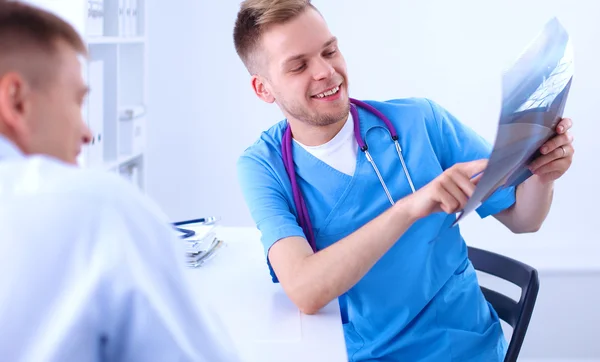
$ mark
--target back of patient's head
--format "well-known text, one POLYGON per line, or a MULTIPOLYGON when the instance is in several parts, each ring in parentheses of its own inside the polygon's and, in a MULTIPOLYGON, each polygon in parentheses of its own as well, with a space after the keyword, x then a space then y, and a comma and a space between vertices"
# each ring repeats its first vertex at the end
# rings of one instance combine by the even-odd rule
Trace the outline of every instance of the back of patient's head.
POLYGON ((36 7, 16 1, 6 1, 0 1, 0 77, 9 72, 19 72, 33 85, 43 85, 44 81, 48 79, 52 72, 53 61, 59 51, 58 46, 61 42, 71 47, 82 54, 86 54, 86 48, 79 34, 67 23, 56 15, 36 7))
POLYGON ((49 155, 69 163, 75 163, 82 146, 90 140, 89 131, 82 121, 80 108, 87 91, 81 75, 80 56, 87 56, 86 46, 79 34, 71 25, 56 15, 37 7, 19 2, 0 0, 0 134, 12 141, 26 154, 40 154, 49 155))

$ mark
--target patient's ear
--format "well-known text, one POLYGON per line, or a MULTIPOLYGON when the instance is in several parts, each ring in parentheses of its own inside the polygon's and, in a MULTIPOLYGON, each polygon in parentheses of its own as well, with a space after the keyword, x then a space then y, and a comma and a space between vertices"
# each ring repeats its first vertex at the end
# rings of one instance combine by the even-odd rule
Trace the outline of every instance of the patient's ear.
POLYGON ((251 84, 254 91, 259 98, 268 103, 273 103, 275 100, 275 98, 269 89, 269 85, 263 77, 257 75, 253 75, 251 79, 251 84))
POLYGON ((21 75, 17 73, 8 73, 0 78, 0 117, 5 125, 13 132, 17 134, 21 134, 27 126, 25 120, 27 113, 30 108, 30 93, 27 84, 21 75))

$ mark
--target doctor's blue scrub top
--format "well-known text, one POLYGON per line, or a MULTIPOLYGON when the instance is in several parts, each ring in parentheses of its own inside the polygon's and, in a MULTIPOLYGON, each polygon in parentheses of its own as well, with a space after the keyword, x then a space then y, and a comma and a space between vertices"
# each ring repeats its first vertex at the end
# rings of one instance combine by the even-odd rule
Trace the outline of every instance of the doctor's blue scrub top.
MULTIPOLYGON (((342 311, 348 356, 350 361, 503 361, 507 346, 497 314, 482 295, 474 269, 467 256, 467 247, 458 227, 450 227, 456 216, 440 212, 417 221, 372 268, 361 280, 339 298, 342 311)), ((293 142, 293 155, 299 187, 303 193, 313 225, 317 249, 324 249, 355 231, 391 206, 378 178, 363 152, 358 152, 355 175, 351 176, 338 171, 321 161, 293 142)), ((491 150, 490 144, 436 103, 428 99, 410 98, 380 102, 366 101, 387 116, 396 128, 408 169, 417 191, 454 164, 489 157, 491 150)), ((270 247, 280 239, 292 236, 306 237, 297 221, 291 186, 282 161, 281 142, 287 120, 283 120, 264 132, 258 140, 243 153, 238 162, 238 172, 242 190, 251 214, 261 234, 266 256, 270 247)), ((411 189, 403 170, 393 143, 383 121, 358 106, 361 132, 393 198, 397 200, 410 194, 411 189)), ((515 189, 511 187, 498 190, 477 209, 479 216, 483 218, 509 208, 515 201, 515 189)), ((269 265, 273 279, 277 283, 277 277, 269 265)))

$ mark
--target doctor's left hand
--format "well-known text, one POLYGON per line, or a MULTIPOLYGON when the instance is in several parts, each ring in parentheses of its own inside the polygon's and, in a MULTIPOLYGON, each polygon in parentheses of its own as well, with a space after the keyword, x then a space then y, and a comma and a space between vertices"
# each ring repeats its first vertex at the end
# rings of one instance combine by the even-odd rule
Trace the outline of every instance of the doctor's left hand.
POLYGON ((561 177, 570 167, 574 155, 573 136, 567 131, 572 127, 573 123, 571 119, 567 118, 562 118, 556 128, 557 135, 549 140, 540 148, 541 156, 537 157, 530 165, 529 168, 533 174, 537 175, 543 183, 549 183, 561 177))

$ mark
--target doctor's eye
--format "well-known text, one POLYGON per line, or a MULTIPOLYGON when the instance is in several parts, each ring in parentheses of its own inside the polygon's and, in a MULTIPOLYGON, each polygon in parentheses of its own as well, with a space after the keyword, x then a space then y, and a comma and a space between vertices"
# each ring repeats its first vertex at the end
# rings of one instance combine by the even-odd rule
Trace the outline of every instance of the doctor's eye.
POLYGON ((330 57, 336 54, 337 53, 337 49, 333 49, 333 50, 328 51, 324 54, 329 57, 330 57))
POLYGON ((291 72, 299 72, 303 70, 304 69, 306 65, 304 64, 301 65, 296 67, 292 69, 291 68, 291 72))

